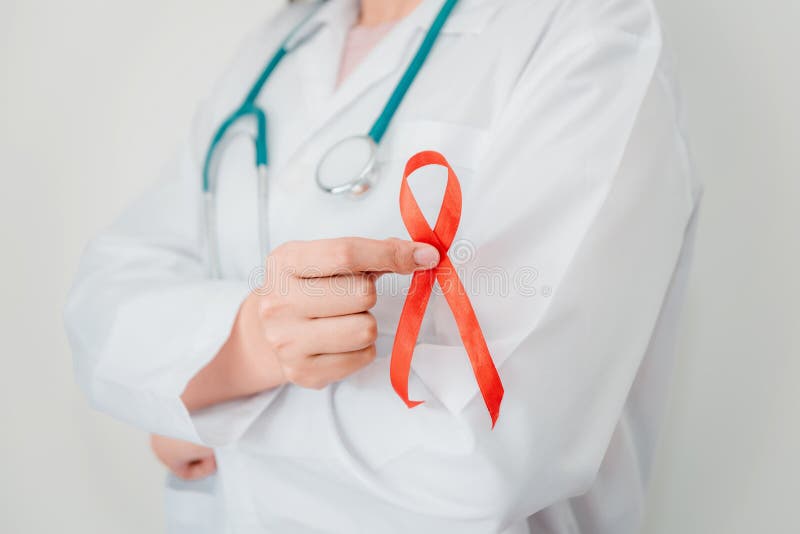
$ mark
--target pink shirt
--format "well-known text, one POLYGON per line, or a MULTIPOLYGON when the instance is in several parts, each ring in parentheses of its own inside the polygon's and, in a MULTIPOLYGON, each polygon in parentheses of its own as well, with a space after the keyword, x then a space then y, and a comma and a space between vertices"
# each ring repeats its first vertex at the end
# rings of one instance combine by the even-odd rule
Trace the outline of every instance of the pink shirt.
POLYGON ((346 77, 350 74, 375 46, 391 29, 395 25, 396 21, 390 21, 385 23, 373 26, 361 26, 357 25, 352 27, 349 32, 345 42, 340 63, 339 72, 337 80, 337 86, 341 84, 346 77))

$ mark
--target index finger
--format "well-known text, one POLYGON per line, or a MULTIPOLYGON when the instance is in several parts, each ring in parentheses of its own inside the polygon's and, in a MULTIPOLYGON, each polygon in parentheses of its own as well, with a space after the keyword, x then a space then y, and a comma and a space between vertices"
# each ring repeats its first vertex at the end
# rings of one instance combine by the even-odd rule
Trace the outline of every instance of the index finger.
POLYGON ((315 278, 369 272, 393 272, 403 274, 411 273, 417 270, 434 268, 440 260, 438 250, 431 245, 393 238, 384 240, 380 240, 356 237, 347 237, 312 241, 287 243, 275 252, 281 267, 290 269, 292 275, 303 278, 315 278))

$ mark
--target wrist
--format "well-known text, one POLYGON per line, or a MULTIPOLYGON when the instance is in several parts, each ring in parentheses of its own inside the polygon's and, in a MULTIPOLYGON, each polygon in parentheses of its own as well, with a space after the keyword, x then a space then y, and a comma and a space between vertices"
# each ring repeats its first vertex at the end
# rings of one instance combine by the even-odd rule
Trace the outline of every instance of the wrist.
POLYGON ((282 371, 275 356, 269 348, 263 337, 261 325, 258 315, 258 300, 256 295, 250 294, 243 303, 240 310, 228 341, 223 373, 230 388, 238 393, 238 396, 252 395, 282 385, 285 381, 282 371))
POLYGON ((192 378, 181 397, 188 410, 196 410, 216 404, 259 393, 283 384, 285 380, 276 359, 265 346, 261 333, 257 313, 257 303, 255 295, 250 295, 242 304, 229 336, 215 357, 192 378))

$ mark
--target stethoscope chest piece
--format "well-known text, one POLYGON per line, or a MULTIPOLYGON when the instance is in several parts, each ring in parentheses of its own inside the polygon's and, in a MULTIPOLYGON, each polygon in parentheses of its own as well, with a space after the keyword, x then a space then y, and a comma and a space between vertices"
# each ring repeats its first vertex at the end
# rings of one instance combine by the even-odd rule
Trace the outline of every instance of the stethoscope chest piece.
POLYGON ((321 158, 316 170, 316 181, 321 190, 336 195, 347 195, 353 197, 360 197, 370 190, 377 180, 377 144, 369 135, 356 135, 341 140, 328 149, 321 158))

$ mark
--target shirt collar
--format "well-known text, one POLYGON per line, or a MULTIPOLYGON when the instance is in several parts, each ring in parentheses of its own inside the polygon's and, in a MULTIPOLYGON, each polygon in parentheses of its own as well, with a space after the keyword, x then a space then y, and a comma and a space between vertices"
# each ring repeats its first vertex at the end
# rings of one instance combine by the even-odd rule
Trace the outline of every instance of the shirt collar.
MULTIPOLYGON (((480 34, 487 25, 499 7, 500 2, 496 0, 460 0, 456 6, 441 30, 442 34, 480 34)), ((309 22, 309 27, 321 23, 327 25, 351 27, 357 19, 359 6, 359 0, 326 0, 309 22)), ((443 0, 422 0, 420 4, 405 18, 398 21, 398 25, 411 25, 421 29, 427 30, 443 4, 443 0)))

